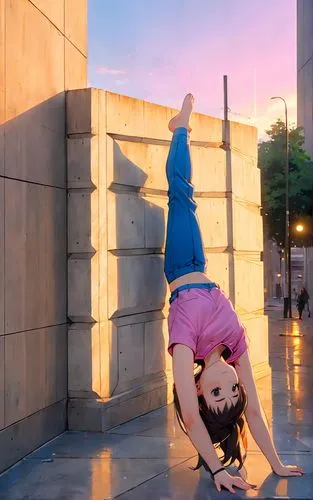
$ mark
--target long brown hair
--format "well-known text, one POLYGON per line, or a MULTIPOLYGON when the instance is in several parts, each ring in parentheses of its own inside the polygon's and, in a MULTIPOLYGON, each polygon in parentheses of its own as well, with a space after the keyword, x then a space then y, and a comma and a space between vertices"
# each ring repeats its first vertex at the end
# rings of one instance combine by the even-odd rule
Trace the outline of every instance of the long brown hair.
MULTIPOLYGON (((238 470, 242 467, 246 457, 247 443, 247 439, 246 424, 244 416, 244 412, 246 408, 247 402, 246 394, 243 386, 239 384, 239 396, 235 404, 230 406, 226 404, 223 410, 215 410, 207 406, 207 404, 203 395, 198 395, 199 413, 212 441, 216 448, 220 448, 223 453, 221 460, 222 464, 226 466, 233 464, 237 459, 238 463, 238 470)), ((174 404, 178 421, 185 434, 187 433, 184 423, 176 389, 173 384, 174 404)), ((204 360, 196 361, 198 365, 195 374, 195 383, 197 383, 201 376, 204 368, 204 360)), ((196 470, 203 465, 205 469, 211 472, 208 466, 199 453, 198 456, 198 462, 194 470, 196 470)))

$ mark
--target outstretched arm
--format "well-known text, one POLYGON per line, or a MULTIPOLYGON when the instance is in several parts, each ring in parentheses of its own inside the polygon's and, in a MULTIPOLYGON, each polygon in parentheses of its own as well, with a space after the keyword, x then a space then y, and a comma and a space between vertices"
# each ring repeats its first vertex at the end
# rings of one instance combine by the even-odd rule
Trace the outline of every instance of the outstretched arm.
MULTIPOLYGON (((179 344, 175 344, 173 351, 173 370, 174 380, 182 414, 184 424, 189 437, 193 444, 212 472, 215 472, 223 467, 217 456, 216 452, 209 435, 199 413, 197 393, 194 379, 193 368, 194 362, 193 357, 193 353, 189 347, 179 344)), ((241 478, 231 476, 226 471, 222 471, 214 477, 215 484, 219 492, 222 486, 234 493, 234 486, 246 490, 252 487, 241 478)))
POLYGON ((175 344, 173 351, 173 370, 174 380, 181 410, 184 424, 189 437, 197 450, 206 462, 212 471, 218 470, 222 465, 217 456, 216 452, 209 435, 204 425, 199 413, 198 401, 193 371, 194 362, 193 359, 193 352, 187 347, 180 344, 175 344))
POLYGON ((239 359, 235 365, 239 380, 245 388, 247 395, 247 399, 248 403, 245 415, 251 434, 262 452, 267 459, 275 473, 281 476, 286 476, 299 475, 303 473, 302 469, 297 466, 284 466, 281 462, 278 456, 270 434, 265 414, 259 399, 248 352, 246 351, 239 359))

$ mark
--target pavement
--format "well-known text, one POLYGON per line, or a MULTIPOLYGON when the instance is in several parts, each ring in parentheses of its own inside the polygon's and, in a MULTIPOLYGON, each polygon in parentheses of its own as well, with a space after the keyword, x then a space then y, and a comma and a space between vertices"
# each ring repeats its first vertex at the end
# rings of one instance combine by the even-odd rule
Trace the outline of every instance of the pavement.
POLYGON ((104 434, 67 432, 42 447, 0 476, 0 500, 100 500, 109 499, 132 500, 200 500, 252 497, 262 499, 313 499, 313 376, 312 372, 313 340, 313 320, 305 317, 303 321, 282 319, 282 305, 272 300, 266 307, 270 325, 270 360, 272 375, 258 381, 259 392, 270 425, 277 450, 283 462, 302 466, 305 471, 304 477, 280 478, 272 474, 268 463, 250 436, 246 472, 249 481, 258 485, 258 490, 245 493, 239 491, 234 495, 224 491, 219 494, 207 473, 190 470, 196 464, 196 452, 176 422, 172 404, 119 426, 104 434))

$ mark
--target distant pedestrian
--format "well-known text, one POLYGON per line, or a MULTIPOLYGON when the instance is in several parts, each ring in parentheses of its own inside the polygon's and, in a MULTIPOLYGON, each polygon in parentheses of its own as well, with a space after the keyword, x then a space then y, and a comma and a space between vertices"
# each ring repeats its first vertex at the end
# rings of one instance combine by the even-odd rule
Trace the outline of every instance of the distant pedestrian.
POLYGON ((308 316, 309 317, 311 316, 310 311, 310 296, 306 289, 306 288, 303 287, 303 292, 306 300, 305 303, 305 309, 307 306, 308 316))
POLYGON ((305 289, 303 288, 302 288, 297 298, 297 307, 299 315, 299 319, 302 320, 302 315, 308 300, 307 297, 308 295, 305 289))

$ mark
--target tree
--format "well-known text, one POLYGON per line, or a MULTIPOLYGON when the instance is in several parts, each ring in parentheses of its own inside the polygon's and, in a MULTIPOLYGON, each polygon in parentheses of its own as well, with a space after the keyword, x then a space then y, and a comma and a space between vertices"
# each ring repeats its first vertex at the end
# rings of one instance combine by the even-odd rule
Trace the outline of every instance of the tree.
MULTIPOLYGON (((285 138, 286 130, 284 122, 278 119, 267 132, 269 139, 259 144, 259 166, 261 170, 262 190, 262 199, 266 236, 275 239, 278 245, 284 246, 285 236, 285 167, 286 163, 285 144, 285 138)), ((312 211, 313 189, 313 163, 303 148, 304 142, 303 129, 300 127, 289 130, 289 195, 290 229, 291 239, 299 243, 299 239, 293 228, 298 221, 304 223, 305 230, 301 238, 301 244, 308 245, 312 244, 312 211)))

